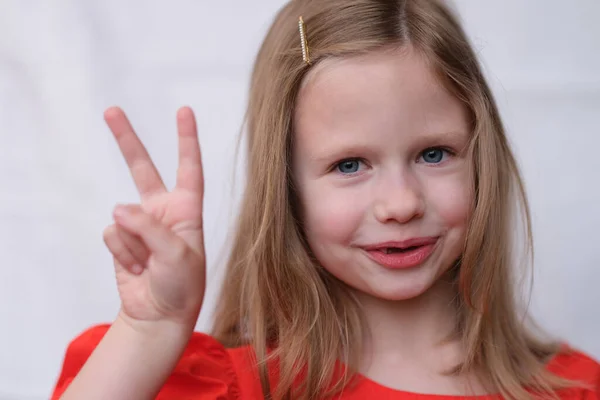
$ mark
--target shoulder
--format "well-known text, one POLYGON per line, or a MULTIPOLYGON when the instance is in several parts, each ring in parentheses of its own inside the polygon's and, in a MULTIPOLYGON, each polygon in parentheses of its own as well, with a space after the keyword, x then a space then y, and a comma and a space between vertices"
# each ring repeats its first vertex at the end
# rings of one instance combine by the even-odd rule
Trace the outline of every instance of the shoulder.
MULTIPOLYGON (((202 400, 217 399, 238 399, 252 397, 257 387, 260 391, 260 384, 256 380, 258 376, 253 367, 253 353, 249 348, 227 349, 214 338, 204 333, 194 332, 178 363, 158 395, 157 400, 164 400, 197 395, 202 400)), ((65 355, 61 371, 53 393, 52 399, 58 399, 78 373, 110 327, 108 324, 94 326, 84 331, 72 340, 68 346, 65 355)))
POLYGON ((583 380, 587 382, 599 382, 600 374, 600 363, 589 355, 576 349, 564 345, 561 350, 548 364, 548 369, 552 372, 564 378, 575 380, 583 380))
POLYGON ((571 347, 565 345, 561 350, 548 364, 548 370, 558 376, 581 384, 579 389, 580 395, 573 397, 595 400, 600 400, 600 363, 591 356, 571 347))

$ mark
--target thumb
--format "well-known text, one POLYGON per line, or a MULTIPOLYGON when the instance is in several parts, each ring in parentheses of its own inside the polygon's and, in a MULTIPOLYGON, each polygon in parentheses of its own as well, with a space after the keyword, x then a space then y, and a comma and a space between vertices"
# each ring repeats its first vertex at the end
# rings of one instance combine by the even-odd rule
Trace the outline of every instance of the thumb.
POLYGON ((152 216, 144 211, 139 205, 117 205, 113 213, 114 218, 116 223, 131 233, 140 237, 152 253, 159 259, 166 262, 181 260, 189 249, 185 242, 170 229, 161 223, 152 216))

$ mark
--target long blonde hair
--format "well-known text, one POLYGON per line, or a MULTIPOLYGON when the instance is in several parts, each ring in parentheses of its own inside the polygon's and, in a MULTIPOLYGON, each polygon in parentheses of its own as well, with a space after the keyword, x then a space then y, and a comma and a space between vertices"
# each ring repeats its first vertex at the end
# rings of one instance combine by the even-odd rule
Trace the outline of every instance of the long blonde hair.
POLYGON ((471 151, 475 193, 469 231, 456 276, 460 322, 456 334, 463 342, 467 354, 457 371, 480 371, 490 390, 515 399, 531 398, 528 391, 548 394, 566 383, 546 371, 545 364, 558 350, 557 344, 543 343, 526 330, 518 311, 512 268, 511 244, 515 197, 519 202, 525 223, 526 245, 531 246, 530 218, 523 184, 495 103, 472 48, 456 17, 444 3, 433 0, 291 0, 277 15, 260 49, 253 69, 246 120, 248 154, 246 188, 214 321, 213 335, 225 345, 231 347, 250 344, 255 352, 265 398, 322 398, 340 389, 349 382, 347 374, 332 384, 336 371, 336 360, 344 362, 349 373, 356 371, 364 329, 360 312, 347 287, 317 265, 304 239, 291 172, 292 121, 297 95, 304 77, 320 61, 333 57, 351 57, 384 48, 410 45, 424 56, 445 86, 464 103, 472 119, 471 151), (298 25, 298 16, 303 16, 312 65, 303 62, 298 25), (274 392, 268 377, 272 359, 278 362, 278 379, 274 392))

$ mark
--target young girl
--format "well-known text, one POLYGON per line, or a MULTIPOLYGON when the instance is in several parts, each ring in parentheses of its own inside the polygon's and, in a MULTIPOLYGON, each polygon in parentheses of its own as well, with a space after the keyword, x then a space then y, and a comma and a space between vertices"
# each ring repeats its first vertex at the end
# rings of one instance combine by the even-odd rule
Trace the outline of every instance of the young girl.
POLYGON ((180 162, 175 190, 168 193, 146 152, 120 109, 107 109, 105 117, 117 140, 141 195, 141 205, 118 206, 114 212, 115 223, 105 231, 105 242, 115 258, 116 275, 122 306, 114 323, 89 328, 69 345, 53 399, 348 399, 456 399, 460 397, 600 399, 600 366, 594 360, 564 345, 541 341, 526 328, 517 303, 511 248, 515 199, 519 204, 528 233, 530 223, 522 182, 495 104, 470 44, 455 17, 440 0, 292 0, 279 12, 261 48, 253 72, 247 116, 248 147, 247 186, 211 337, 193 331, 204 298, 205 270, 202 223, 203 178, 194 117, 187 107, 178 112, 180 162))

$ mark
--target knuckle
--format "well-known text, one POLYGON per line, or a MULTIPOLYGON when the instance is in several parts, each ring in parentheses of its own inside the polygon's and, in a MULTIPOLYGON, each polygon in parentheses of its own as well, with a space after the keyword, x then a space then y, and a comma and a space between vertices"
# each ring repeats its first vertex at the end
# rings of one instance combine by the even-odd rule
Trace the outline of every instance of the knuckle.
POLYGON ((106 242, 116 235, 116 227, 114 224, 106 227, 103 231, 103 238, 105 242, 106 242))
POLYGON ((142 241, 139 239, 134 235, 127 231, 122 228, 118 227, 116 233, 121 240, 128 245, 136 245, 142 241))
POLYGON ((121 242, 116 239, 108 238, 110 239, 106 241, 106 245, 111 253, 112 253, 116 256, 120 254, 124 251, 124 247, 121 242))
POLYGON ((105 230, 104 241, 106 245, 109 250, 113 255, 115 257, 121 261, 121 258, 125 257, 126 258, 132 258, 129 251, 125 245, 122 240, 114 229, 112 229, 107 232, 105 230))
POLYGON ((189 256, 189 248, 181 241, 176 241, 171 247, 171 257, 172 261, 177 262, 183 261, 187 259, 189 256))

